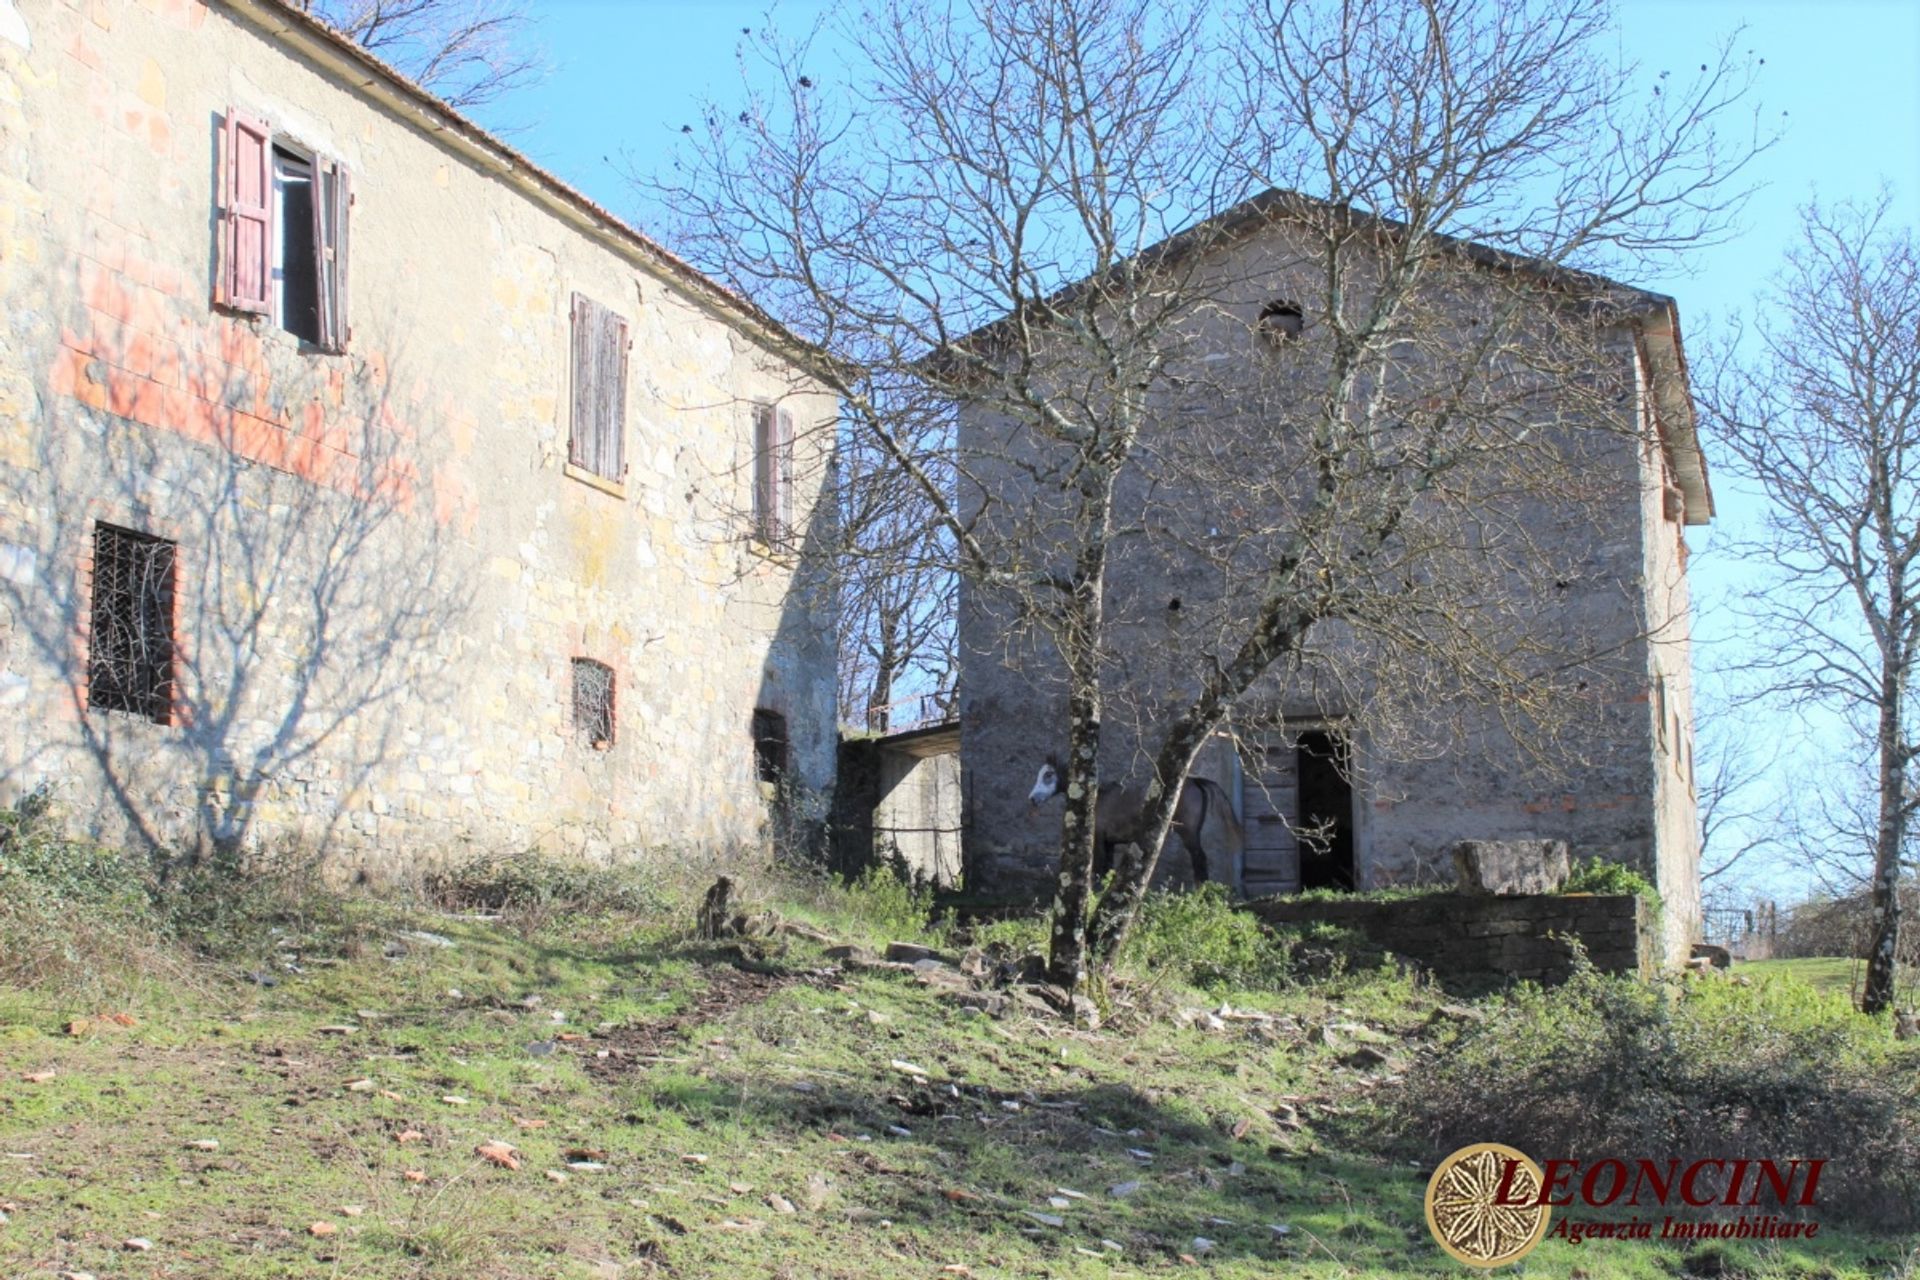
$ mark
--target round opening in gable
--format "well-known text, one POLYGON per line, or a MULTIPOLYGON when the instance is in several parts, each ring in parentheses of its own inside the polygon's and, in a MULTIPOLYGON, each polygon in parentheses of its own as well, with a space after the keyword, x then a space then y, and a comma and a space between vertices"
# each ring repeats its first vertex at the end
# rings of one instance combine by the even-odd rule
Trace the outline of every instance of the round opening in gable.
POLYGON ((1260 312, 1257 328, 1262 338, 1270 344, 1277 347, 1296 341, 1300 338, 1304 327, 1304 314, 1299 304, 1290 301, 1276 300, 1265 305, 1260 312))

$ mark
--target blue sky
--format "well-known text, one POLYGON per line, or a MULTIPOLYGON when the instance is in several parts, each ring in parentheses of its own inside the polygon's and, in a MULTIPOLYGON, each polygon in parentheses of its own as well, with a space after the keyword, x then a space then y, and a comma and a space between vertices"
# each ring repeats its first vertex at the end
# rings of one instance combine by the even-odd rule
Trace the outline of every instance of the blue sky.
MULTIPOLYGON (((1784 130, 1780 142, 1759 161, 1754 175, 1761 184, 1731 242, 1696 253, 1686 275, 1630 279, 1678 297, 1688 341, 1698 345, 1728 313, 1747 307, 1794 237, 1797 208, 1816 192, 1822 200, 1870 199, 1885 185, 1893 188, 1899 222, 1920 226, 1920 2, 1902 0, 1618 0, 1622 51, 1649 77, 1669 68, 1677 80, 1711 57, 1722 40, 1738 32, 1736 49, 1764 59, 1756 96, 1764 124, 1784 130)), ((763 27, 770 13, 763 0, 548 0, 535 6, 554 70, 539 86, 513 99, 504 114, 523 127, 513 141, 534 158, 612 209, 639 216, 639 203, 620 174, 623 155, 642 170, 667 163, 681 124, 694 120, 702 96, 731 102, 741 90, 735 49, 743 27, 763 27)), ((1751 571, 1714 551, 1753 519, 1758 502, 1723 474, 1714 480, 1720 515, 1714 528, 1693 531, 1697 618, 1695 667, 1705 672, 1736 659, 1745 638, 1722 603, 1751 571)), ((773 12, 782 29, 805 29, 825 9, 823 0, 790 0, 773 12)), ((1770 887, 1788 898, 1794 886, 1774 877, 1770 887)), ((1798 726, 1782 722, 1767 730, 1788 737, 1798 726)))

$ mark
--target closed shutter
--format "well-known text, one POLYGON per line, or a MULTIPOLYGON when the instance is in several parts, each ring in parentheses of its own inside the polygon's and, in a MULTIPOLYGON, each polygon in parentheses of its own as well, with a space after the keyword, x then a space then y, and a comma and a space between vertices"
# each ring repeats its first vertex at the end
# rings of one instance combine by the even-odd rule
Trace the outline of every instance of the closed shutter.
POLYGON ((271 308, 272 253, 271 200, 271 135, 266 123, 230 110, 223 128, 222 256, 216 293, 218 302, 237 310, 267 315, 271 308))
POLYGON ((611 480, 623 480, 625 473, 624 450, 624 413, 626 401, 628 340, 628 327, 624 317, 602 308, 597 324, 601 398, 596 426, 600 439, 598 450, 602 464, 597 473, 611 480))
POLYGON ((591 470, 590 457, 593 435, 588 429, 594 404, 591 311, 594 305, 582 295, 575 293, 572 300, 571 338, 573 357, 572 407, 570 429, 569 460, 572 465, 591 470))
POLYGON ((580 294, 573 294, 572 336, 573 386, 569 458, 572 464, 595 475, 617 481, 624 477, 624 416, 627 380, 628 326, 624 318, 580 294))
POLYGON ((347 301, 349 211, 352 199, 349 173, 345 165, 335 161, 315 161, 314 231, 319 318, 319 346, 333 352, 345 351, 349 335, 347 301))
POLYGON ((754 469, 753 525, 755 534, 767 542, 775 540, 778 481, 776 415, 773 406, 759 405, 754 408, 753 431, 754 469))
POLYGON ((794 432, 791 411, 783 407, 777 411, 776 423, 775 453, 776 499, 772 508, 774 515, 774 541, 785 544, 793 535, 793 500, 794 432))

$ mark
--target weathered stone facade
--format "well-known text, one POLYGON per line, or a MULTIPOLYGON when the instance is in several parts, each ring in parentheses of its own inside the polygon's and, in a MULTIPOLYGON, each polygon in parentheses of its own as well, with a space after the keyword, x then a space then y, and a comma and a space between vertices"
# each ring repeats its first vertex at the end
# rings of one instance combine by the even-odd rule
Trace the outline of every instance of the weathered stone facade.
MULTIPOLYGON (((1258 683, 1234 711, 1239 748, 1225 741, 1203 748, 1193 772, 1218 780, 1235 796, 1249 841, 1244 866, 1213 870, 1251 896, 1317 887, 1300 850, 1313 805, 1337 806, 1347 888, 1450 880, 1450 851, 1459 840, 1558 840, 1576 857, 1613 859, 1641 869, 1663 894, 1663 954, 1680 962, 1698 926, 1698 842, 1694 795, 1684 525, 1707 523, 1712 507, 1696 442, 1673 300, 1591 279, 1539 290, 1542 317, 1582 288, 1605 289, 1609 320, 1582 328, 1577 342, 1561 341, 1557 319, 1538 322, 1570 381, 1590 385, 1593 394, 1548 418, 1567 483, 1520 490, 1510 522, 1562 579, 1535 584, 1545 595, 1500 619, 1509 641, 1567 655, 1582 672, 1560 758, 1542 769, 1496 708, 1449 701, 1406 680, 1391 713, 1404 725, 1445 724, 1441 742, 1403 751, 1359 711, 1375 696, 1361 653, 1330 627, 1318 658, 1258 683), (1554 494, 1579 489, 1585 497, 1560 506, 1554 494)), ((1057 657, 990 590, 963 586, 960 655, 969 885, 987 892, 1049 892, 1056 867, 1061 811, 1024 803, 1040 758, 1065 747, 1066 700, 1057 657)), ((1103 777, 1139 776, 1149 765, 1141 745, 1191 686, 1196 640, 1227 632, 1231 609, 1214 609, 1222 574, 1180 573, 1179 548, 1223 544, 1261 515, 1215 501, 1145 463, 1116 499, 1122 525, 1170 524, 1157 552, 1151 531, 1116 543, 1108 573, 1114 678, 1102 727, 1103 777)), ((1317 259, 1280 218, 1211 245, 1203 310, 1186 369, 1228 370, 1273 356, 1258 343, 1263 303, 1315 296, 1317 259)), ((1230 456, 1237 433, 1266 429, 1232 401, 1235 380, 1223 375, 1212 398, 1169 403, 1141 446, 1143 455, 1209 447, 1230 456)), ((1033 484, 1016 427, 973 405, 961 414, 960 450, 1002 512, 1033 484)), ((1469 333, 1495 305, 1477 292, 1510 298, 1522 271, 1479 271, 1479 257, 1447 280, 1424 318, 1469 333)), ((1160 874, 1178 877, 1183 857, 1168 857, 1160 874)), ((1209 830, 1206 843, 1218 858, 1222 835, 1209 830)), ((1417 354, 1404 377, 1421 377, 1417 354)))
POLYGON ((755 840, 769 816, 768 769, 782 767, 802 808, 832 787, 835 735, 832 614, 807 550, 825 460, 814 425, 831 421, 834 405, 801 372, 808 353, 779 327, 289 7, 267 0, 29 0, 0 22, 0 724, 0 800, 48 785, 74 820, 105 835, 174 844, 293 844, 335 851, 337 867, 386 874, 461 850, 533 846, 606 858, 640 847, 755 840), (227 260, 228 119, 259 120, 300 157, 342 162, 351 175, 345 351, 327 352, 272 318, 216 304, 227 260), (94 598, 102 526, 170 541, 171 688, 153 717, 88 705, 104 606, 94 598), (576 294, 619 316, 629 340, 618 420, 626 470, 606 479, 573 465, 576 294), (777 402, 798 424, 786 488, 792 540, 755 537, 756 412, 777 402), (612 735, 583 727, 575 686, 582 669, 613 675, 612 735))

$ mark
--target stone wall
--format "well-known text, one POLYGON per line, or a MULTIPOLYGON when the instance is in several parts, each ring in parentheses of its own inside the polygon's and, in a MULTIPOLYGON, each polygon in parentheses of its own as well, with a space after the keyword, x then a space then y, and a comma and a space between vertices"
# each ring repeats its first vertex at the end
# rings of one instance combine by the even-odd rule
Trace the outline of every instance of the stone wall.
MULTIPOLYGON (((1707 518, 1678 487, 1653 392, 1685 400, 1684 380, 1674 371, 1640 377, 1649 329, 1669 314, 1651 294, 1634 316, 1568 343, 1543 320, 1551 360, 1578 364, 1577 390, 1542 411, 1538 462, 1552 469, 1487 507, 1505 549, 1484 559, 1432 557, 1435 572, 1458 573, 1489 653, 1519 654, 1519 666, 1562 674, 1551 703, 1571 716, 1556 737, 1527 724, 1525 710, 1488 700, 1470 681, 1331 622, 1315 626, 1298 663, 1279 662, 1233 709, 1239 751, 1208 746, 1193 768, 1237 795, 1249 835, 1242 890, 1250 896, 1302 888, 1297 827, 1308 825, 1300 789, 1300 730, 1343 738, 1351 749, 1349 833, 1355 889, 1444 883, 1447 854, 1458 840, 1560 839, 1577 858, 1615 861, 1641 870, 1675 906, 1664 919, 1668 962, 1685 960, 1697 902, 1697 848, 1690 767, 1683 523, 1707 518), (1512 563, 1515 572, 1497 582, 1488 568, 1512 563)), ((1101 709, 1101 781, 1143 781, 1164 728, 1198 689, 1198 675, 1230 660, 1267 565, 1289 506, 1287 442, 1287 371, 1251 337, 1264 299, 1312 297, 1317 250, 1281 226, 1215 250, 1205 317, 1184 342, 1183 391, 1167 390, 1115 502, 1130 533, 1112 543, 1103 623, 1110 661, 1101 709), (1230 478, 1215 452, 1255 480, 1220 497, 1230 478), (1197 475, 1219 483, 1199 496, 1188 491, 1197 475), (1235 399, 1236 376, 1255 391, 1235 399), (1271 404, 1267 419, 1242 406, 1271 404)), ((1041 758, 1064 751, 1067 722, 1064 663, 1005 593, 970 580, 961 585, 959 652, 970 890, 1051 896, 1061 825, 1060 802, 1032 810, 1024 801, 1041 758)), ((959 439, 980 497, 982 537, 999 536, 1017 567, 1069 563, 1051 496, 1030 478, 1065 465, 1064 452, 983 405, 962 410, 959 439)), ((1484 273, 1449 278, 1429 306, 1454 329, 1471 333, 1509 282, 1484 273)), ((1383 578, 1364 588, 1390 599, 1396 584, 1383 578)), ((1312 333, 1285 360, 1313 357, 1312 333)), ((1456 545, 1430 528, 1428 546, 1456 545)))
POLYGON ((1579 938, 1595 968, 1608 973, 1649 975, 1657 968, 1662 947, 1656 919, 1645 901, 1634 895, 1536 895, 1485 897, 1439 893, 1403 899, 1304 900, 1278 897, 1250 901, 1244 907, 1271 926, 1323 923, 1358 931, 1379 947, 1415 961, 1444 979, 1499 975, 1550 983, 1562 981, 1570 974, 1572 949, 1567 939, 1579 938))
POLYGON ((0 725, 0 802, 48 786, 75 821, 112 840, 326 848, 341 874, 383 874, 466 850, 529 846, 605 860, 643 847, 757 840, 769 814, 752 728, 756 707, 784 715, 788 780, 823 797, 834 771, 833 615, 807 547, 835 406, 796 370, 788 343, 736 300, 464 123, 330 43, 293 10, 262 0, 43 0, 0 37, 0 725), (348 341, 336 353, 215 302, 223 122, 233 110, 352 172, 348 341), (173 692, 165 722, 88 705, 92 550, 100 522, 175 541, 173 692), (609 482, 571 467, 572 298, 577 292, 626 319, 625 476, 609 482), (753 536, 754 407, 778 399, 801 428, 794 489, 797 549, 770 549, 753 536), (608 742, 582 734, 572 703, 576 659, 613 670, 615 731, 608 742))
POLYGON ((842 875, 857 876, 874 866, 888 866, 919 881, 950 889, 960 884, 963 828, 959 758, 951 727, 887 738, 849 738, 841 743, 834 804, 833 865, 842 875))

